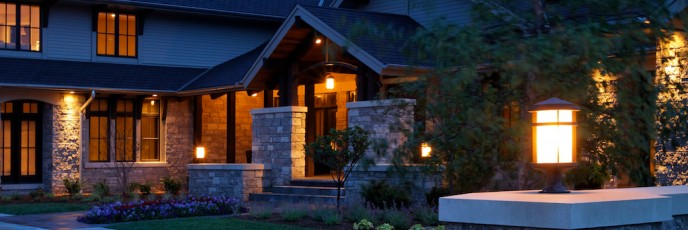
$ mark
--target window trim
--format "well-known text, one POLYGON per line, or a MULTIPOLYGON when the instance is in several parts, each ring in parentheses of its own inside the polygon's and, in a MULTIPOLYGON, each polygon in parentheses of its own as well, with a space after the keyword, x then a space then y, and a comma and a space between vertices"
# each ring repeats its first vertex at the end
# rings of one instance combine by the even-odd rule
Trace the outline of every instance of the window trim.
MULTIPOLYGON (((96 56, 108 57, 125 58, 135 59, 138 58, 139 52, 139 36, 142 35, 142 31, 141 26, 144 25, 140 22, 143 17, 138 13, 130 11, 126 11, 115 9, 102 8, 98 8, 93 10, 93 14, 92 31, 95 32, 95 52, 96 56), (99 13, 112 14, 116 15, 114 20, 115 26, 113 35, 115 39, 114 44, 114 54, 107 54, 107 50, 105 54, 100 54, 98 50, 99 40, 98 38, 101 33, 98 31, 99 19, 99 13), (135 41, 134 48, 135 55, 121 55, 119 52, 119 46, 120 42, 119 37, 122 36, 119 32, 119 19, 121 14, 125 14, 127 15, 134 16, 135 21, 134 25, 136 26, 133 37, 135 37, 135 41)), ((126 36, 133 36, 131 35, 123 35, 126 36)), ((103 34, 108 34, 107 32, 103 34)))
MULTIPOLYGON (((0 0, 0 3, 9 4, 14 4, 16 12, 15 13, 15 21, 14 30, 16 30, 15 35, 14 35, 17 42, 15 44, 15 48, 0 48, 0 50, 13 51, 17 51, 37 53, 41 53, 43 50, 43 32, 43 28, 45 23, 44 18, 46 14, 44 11, 45 7, 41 4, 21 3, 23 2, 8 0, 0 0), (21 40, 21 35, 20 31, 23 26, 21 26, 21 6, 27 6, 31 7, 34 6, 38 7, 38 25, 36 26, 29 25, 29 31, 36 28, 39 30, 38 43, 39 41, 38 50, 32 50, 31 45, 30 36, 29 39, 29 49, 21 49, 22 45, 21 40)), ((3 25, 9 27, 11 25, 3 25)), ((31 21, 31 18, 28 19, 31 21)))

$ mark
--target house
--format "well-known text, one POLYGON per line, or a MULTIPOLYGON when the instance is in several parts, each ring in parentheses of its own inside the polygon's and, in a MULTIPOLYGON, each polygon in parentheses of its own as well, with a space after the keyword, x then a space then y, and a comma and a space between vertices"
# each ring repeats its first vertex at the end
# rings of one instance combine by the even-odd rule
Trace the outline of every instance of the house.
MULTIPOLYGON (((0 84, 0 186, 3 192, 42 189, 58 193, 64 192, 63 178, 80 178, 87 192, 93 183, 104 182, 117 187, 117 168, 125 162, 132 167, 131 182, 156 184, 162 177, 172 177, 188 183, 189 192, 201 194, 228 194, 248 199, 248 193, 259 193, 270 187, 288 185, 294 179, 329 175, 329 169, 305 157, 302 146, 330 129, 358 125, 370 130, 374 138, 384 138, 394 146, 404 141, 402 132, 388 127, 399 122, 408 125, 413 121, 413 100, 383 100, 388 87, 416 79, 415 75, 428 69, 413 65, 400 51, 409 35, 437 21, 460 24, 468 22, 473 1, 363 0, 215 1, 149 0, 27 0, 23 1, 0 1, 0 84), (379 29, 373 33, 357 31, 363 23, 379 29), (195 160, 196 147, 204 147, 206 157, 195 160), (396 115, 383 112, 393 107, 403 107, 396 115), (336 82, 333 87, 326 85, 327 80, 336 82)), ((355 172, 346 187, 354 191, 367 181, 384 178, 390 159, 389 153, 380 155, 369 152, 379 166, 355 172)), ((419 176, 416 186, 427 189, 439 183, 436 179, 419 176)))

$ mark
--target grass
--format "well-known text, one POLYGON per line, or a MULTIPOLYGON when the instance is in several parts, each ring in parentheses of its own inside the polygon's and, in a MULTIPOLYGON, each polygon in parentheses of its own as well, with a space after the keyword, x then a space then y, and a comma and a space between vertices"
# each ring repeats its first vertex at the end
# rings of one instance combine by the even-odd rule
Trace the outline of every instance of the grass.
POLYGON ((251 221, 237 219, 225 217, 193 217, 189 218, 181 218, 161 220, 144 221, 121 223, 114 224, 106 226, 105 228, 134 230, 139 229, 143 230, 152 229, 202 229, 206 230, 219 229, 240 229, 269 230, 273 229, 288 230, 305 230, 308 228, 302 228, 293 226, 251 221))
POLYGON ((38 214, 45 213, 67 212, 78 211, 85 211, 90 209, 93 206, 89 204, 75 203, 69 203, 49 202, 44 203, 27 203, 5 204, 0 204, 0 213, 16 215, 38 214))

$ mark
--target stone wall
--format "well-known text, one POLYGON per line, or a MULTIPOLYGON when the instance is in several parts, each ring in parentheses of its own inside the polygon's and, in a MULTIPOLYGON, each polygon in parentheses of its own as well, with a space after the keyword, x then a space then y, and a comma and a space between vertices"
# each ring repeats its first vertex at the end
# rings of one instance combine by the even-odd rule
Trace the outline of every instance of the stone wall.
POLYGON ((65 178, 75 179, 80 178, 79 171, 79 166, 81 163, 79 160, 79 132, 81 116, 79 112, 79 108, 84 102, 86 97, 74 94, 65 94, 65 97, 71 97, 71 100, 64 100, 60 103, 56 105, 44 104, 43 135, 43 180, 44 188, 49 191, 55 193, 62 193, 66 191, 62 180, 65 178))
POLYGON ((392 171, 392 165, 386 164, 380 164, 375 166, 371 166, 366 169, 360 166, 354 167, 345 184, 346 192, 346 200, 348 204, 353 204, 353 202, 362 202, 364 199, 361 194, 363 187, 368 185, 373 181, 384 181, 388 184, 394 186, 398 186, 409 192, 410 197, 413 204, 426 204, 426 199, 425 194, 430 191, 433 187, 437 187, 441 182, 441 175, 437 174, 433 175, 426 174, 421 170, 421 166, 410 165, 402 167, 405 172, 392 171))
POLYGON ((374 159, 377 164, 386 164, 391 162, 392 152, 406 140, 406 135, 404 132, 410 131, 413 125, 414 116, 413 107, 416 101, 412 99, 392 99, 390 100, 363 101, 357 102, 350 102, 345 105, 349 109, 348 113, 349 127, 359 126, 370 132, 370 139, 375 143, 383 142, 387 144, 387 152, 379 156, 370 148, 366 154, 366 158, 374 159))
POLYGON ((260 193, 264 191, 264 188, 270 187, 270 180, 268 174, 270 168, 260 164, 188 164, 189 178, 189 193, 193 195, 223 195, 231 197, 240 198, 244 201, 248 201, 248 197, 250 193, 260 193))
POLYGON ((293 107, 281 107, 257 109, 251 110, 253 118, 252 144, 253 158, 253 163, 266 164, 271 165, 272 170, 270 176, 272 180, 272 185, 284 185, 289 183, 291 179, 305 176, 305 152, 304 154, 306 116, 307 108, 303 107, 291 106, 293 107))
POLYGON ((202 95, 202 112, 201 116, 202 122, 202 141, 200 145, 205 147, 206 155, 204 162, 213 163, 223 163, 227 162, 227 95, 226 95, 213 99, 208 95, 202 95))
POLYGON ((263 107, 263 92, 258 93, 255 97, 250 96, 245 92, 236 92, 236 98, 235 102, 236 108, 235 133, 235 139, 236 163, 249 163, 246 158, 247 151, 252 150, 252 118, 250 112, 252 109, 261 108, 263 107))

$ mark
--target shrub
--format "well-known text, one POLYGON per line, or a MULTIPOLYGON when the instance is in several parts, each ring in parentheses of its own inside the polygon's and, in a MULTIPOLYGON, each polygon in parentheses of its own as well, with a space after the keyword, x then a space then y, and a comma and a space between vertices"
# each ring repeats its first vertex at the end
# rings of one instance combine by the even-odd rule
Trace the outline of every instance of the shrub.
POLYGON ((127 185, 127 189, 126 191, 128 195, 130 195, 134 193, 135 193, 136 190, 139 189, 140 185, 139 183, 133 182, 131 183, 129 183, 128 187, 127 185))
POLYGON ((183 199, 175 199, 148 201, 138 201, 127 203, 118 202, 94 207, 84 215, 77 218, 78 221, 89 224, 101 224, 121 222, 162 219, 171 218, 212 215, 219 215, 232 214, 234 210, 240 210, 239 205, 241 200, 234 198, 230 198, 222 196, 216 197, 208 197, 204 196, 200 197, 190 196, 183 199))
POLYGON ((145 184, 138 184, 138 188, 141 194, 141 195, 146 196, 151 194, 151 185, 147 183, 143 183, 145 184))
POLYGON ((74 195, 79 194, 79 193, 81 189, 81 184, 79 181, 79 179, 74 179, 64 178, 63 181, 63 183, 69 195, 73 197, 74 195))
POLYGON ((370 230, 374 229, 374 224, 366 219, 363 219, 353 224, 353 229, 356 230, 370 230))
POLYGON ((353 204, 348 206, 344 209, 343 216, 345 220, 353 222, 360 220, 366 220, 376 222, 379 220, 379 214, 380 210, 372 207, 368 208, 364 206, 363 202, 353 202, 353 204))
POLYGON ((262 219, 266 219, 270 218, 273 214, 273 206, 267 206, 269 205, 264 206, 260 206, 256 205, 251 208, 249 212, 249 215, 255 218, 262 219))
POLYGON ((96 183, 93 186, 93 191, 92 195, 95 197, 99 198, 103 198, 109 195, 110 195, 110 189, 108 184, 107 184, 103 181, 96 183))
POLYGON ((438 205, 439 198, 441 197, 450 195, 449 189, 448 188, 440 187, 433 187, 430 191, 425 194, 427 204, 433 207, 437 207, 438 205))
POLYGON ((436 225, 439 223, 437 210, 435 208, 424 206, 417 206, 412 209, 414 210, 413 211, 414 219, 418 221, 424 225, 436 225))
POLYGON ((367 185, 363 185, 361 195, 365 198, 366 202, 372 204, 374 207, 379 208, 395 207, 396 208, 408 207, 410 203, 410 196, 408 192, 406 192, 410 189, 403 188, 396 186, 391 186, 384 181, 371 181, 371 183, 367 185))
POLYGON ((162 180, 166 193, 174 195, 180 194, 179 193, 181 189, 182 185, 181 181, 174 179, 170 177, 164 177, 162 180))
POLYGON ((329 225, 337 225, 341 224, 342 218, 340 214, 338 212, 334 211, 335 212, 326 212, 322 215, 321 216, 321 220, 324 224, 329 225))
POLYGON ((408 229, 411 225, 413 219, 411 214, 408 209, 404 208, 398 209, 390 208, 392 209, 387 209, 382 212, 382 222, 388 223, 392 226, 397 229, 408 229))
POLYGON ((30 192, 29 195, 32 199, 33 200, 42 200, 46 198, 47 196, 45 192, 42 188, 39 188, 35 190, 30 192))
POLYGON ((302 208, 296 207, 283 210, 281 216, 284 221, 293 222, 299 221, 300 220, 308 216, 308 214, 306 210, 302 208))

